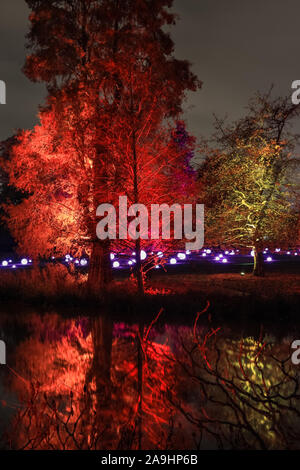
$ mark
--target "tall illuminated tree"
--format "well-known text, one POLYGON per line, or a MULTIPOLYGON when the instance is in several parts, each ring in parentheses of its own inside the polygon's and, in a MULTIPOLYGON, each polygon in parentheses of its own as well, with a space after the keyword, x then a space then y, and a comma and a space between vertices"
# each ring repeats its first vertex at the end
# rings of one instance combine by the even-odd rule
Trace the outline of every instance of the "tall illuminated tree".
POLYGON ((299 115, 299 108, 291 104, 288 99, 272 99, 269 93, 265 95, 260 95, 250 102, 248 115, 229 127, 225 127, 222 122, 217 121, 217 133, 218 150, 207 150, 207 158, 201 169, 199 174, 204 190, 204 198, 206 205, 207 240, 215 244, 224 244, 252 248, 254 252, 254 274, 258 276, 264 275, 264 265, 263 251, 264 247, 272 247, 295 243, 297 217, 296 200, 296 187, 291 181, 291 171, 298 163, 294 153, 299 137, 291 132, 292 119, 299 115))
MULTIPOLYGON (((173 55, 173 43, 163 27, 174 23, 174 15, 169 12, 173 0, 59 0, 55 1, 27 0, 32 12, 30 16, 31 28, 28 37, 28 46, 32 52, 27 58, 24 71, 32 81, 46 81, 49 92, 49 116, 41 119, 47 120, 52 140, 43 146, 43 152, 49 156, 49 166, 41 169, 41 173, 35 171, 34 164, 41 168, 42 161, 36 152, 35 159, 27 154, 32 171, 40 183, 39 174, 53 183, 54 173, 53 165, 61 170, 61 188, 66 187, 59 195, 64 199, 69 198, 72 206, 74 226, 80 221, 78 235, 69 230, 66 212, 58 223, 54 221, 55 212, 51 210, 48 216, 58 229, 63 220, 66 225, 61 232, 61 241, 68 241, 71 235, 75 246, 79 237, 85 236, 86 243, 85 250, 90 253, 91 263, 89 275, 89 287, 94 293, 110 281, 109 240, 99 241, 96 236, 96 209, 100 203, 114 202, 115 193, 114 188, 126 159, 121 149, 129 148, 135 166, 137 159, 137 141, 147 128, 148 141, 155 136, 166 119, 173 119, 179 115, 186 90, 196 90, 199 84, 186 61, 177 61, 173 55), (65 147, 60 153, 54 151, 60 147, 65 147), (47 168, 52 171, 47 175, 47 168)), ((43 197, 53 199, 53 187, 44 185, 43 197)), ((136 174, 134 185, 134 199, 139 198, 138 185, 141 177, 136 174)), ((45 220, 40 211, 34 210, 42 229, 45 220)), ((52 242, 49 237, 47 250, 39 243, 40 253, 46 252, 52 242)), ((14 172, 14 184, 18 184, 18 175, 14 172)), ((27 146, 31 136, 27 134, 25 140, 27 146)), ((35 188, 31 184, 31 193, 34 198, 35 188)), ((60 200, 60 212, 65 203, 60 200)), ((20 218, 24 207, 19 206, 20 218)), ((23 169, 27 164, 23 159, 23 169)), ((29 249, 31 241, 27 238, 29 249)), ((23 244, 27 243, 23 236, 23 244)), ((47 141, 47 131, 44 136, 47 141)))

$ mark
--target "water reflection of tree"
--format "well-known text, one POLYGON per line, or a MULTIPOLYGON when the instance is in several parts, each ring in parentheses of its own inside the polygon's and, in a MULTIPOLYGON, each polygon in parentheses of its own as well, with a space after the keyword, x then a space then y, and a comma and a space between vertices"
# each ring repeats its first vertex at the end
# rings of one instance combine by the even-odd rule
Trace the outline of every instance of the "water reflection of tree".
POLYGON ((114 324, 107 315, 89 319, 62 321, 54 318, 35 319, 35 332, 17 348, 12 387, 18 394, 22 407, 17 412, 6 440, 11 448, 32 449, 174 449, 219 448, 257 449, 274 448, 299 448, 300 427, 299 388, 297 370, 291 363, 289 345, 267 344, 249 337, 239 341, 218 329, 199 327, 196 322, 193 328, 166 327, 160 334, 154 322, 149 327, 114 324))
POLYGON ((194 327, 194 333, 186 332, 177 338, 176 362, 178 374, 183 378, 176 390, 170 391, 168 398, 172 404, 192 427, 195 445, 200 448, 269 449, 300 449, 300 400, 299 378, 296 367, 291 364, 289 344, 276 345, 249 337, 239 341, 235 339, 226 339, 218 330, 210 329, 204 331, 194 327), (185 390, 193 390, 192 394, 185 395, 185 399, 180 398, 185 390))
POLYGON ((164 404, 164 391, 161 392, 161 383, 168 365, 161 354, 156 354, 156 348, 151 343, 151 348, 145 347, 144 329, 136 327, 128 329, 116 324, 113 335, 113 325, 108 316, 103 315, 92 319, 87 323, 70 321, 63 327, 57 324, 47 328, 47 318, 40 322, 35 318, 35 332, 17 348, 12 387, 17 391, 22 407, 16 414, 7 438, 11 448, 26 449, 135 449, 142 445, 154 448, 165 445, 169 428, 169 417, 172 413, 171 407, 164 404))

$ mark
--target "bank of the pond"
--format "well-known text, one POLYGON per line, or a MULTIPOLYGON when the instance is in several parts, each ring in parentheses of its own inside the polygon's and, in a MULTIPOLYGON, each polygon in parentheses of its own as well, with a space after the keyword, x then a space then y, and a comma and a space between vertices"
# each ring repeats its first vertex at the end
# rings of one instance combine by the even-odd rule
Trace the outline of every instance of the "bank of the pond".
MULTIPOLYGON (((6 285, 5 289, 0 285, 1 304, 8 310, 10 305, 13 311, 18 311, 20 315, 25 314, 28 309, 35 306, 40 311, 48 312, 53 308, 61 310, 64 316, 81 315, 82 310, 96 316, 102 310, 108 311, 114 318, 129 321, 137 321, 142 318, 148 321, 162 308, 170 321, 190 324, 196 313, 201 311, 209 304, 208 312, 213 318, 221 321, 225 319, 242 322, 251 318, 256 322, 262 321, 279 322, 294 321, 298 319, 300 308, 300 275, 290 274, 270 274, 264 278, 256 278, 250 275, 243 276, 235 274, 201 275, 185 274, 187 275, 166 275, 156 276, 147 282, 145 297, 138 296, 132 283, 128 280, 115 280, 107 294, 99 299, 92 298, 85 295, 84 283, 66 286, 62 285, 52 289, 44 289, 40 285, 36 291, 33 286, 25 290, 21 284, 13 286, 6 285)), ((43 279, 46 284, 48 279, 43 279)))

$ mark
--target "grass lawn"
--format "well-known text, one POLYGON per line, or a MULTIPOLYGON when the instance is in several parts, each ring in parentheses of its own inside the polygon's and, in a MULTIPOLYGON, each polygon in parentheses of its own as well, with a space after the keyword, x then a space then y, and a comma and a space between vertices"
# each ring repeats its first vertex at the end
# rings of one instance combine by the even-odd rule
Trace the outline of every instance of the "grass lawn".
POLYGON ((272 298, 276 296, 300 295, 300 274, 276 273, 268 273, 264 278, 258 278, 248 274, 243 275, 231 273, 213 274, 198 274, 164 275, 155 276, 149 283, 155 289, 159 289, 163 286, 175 293, 185 293, 188 291, 195 291, 200 293, 213 294, 219 293, 229 297, 244 296, 255 296, 263 298, 272 298))

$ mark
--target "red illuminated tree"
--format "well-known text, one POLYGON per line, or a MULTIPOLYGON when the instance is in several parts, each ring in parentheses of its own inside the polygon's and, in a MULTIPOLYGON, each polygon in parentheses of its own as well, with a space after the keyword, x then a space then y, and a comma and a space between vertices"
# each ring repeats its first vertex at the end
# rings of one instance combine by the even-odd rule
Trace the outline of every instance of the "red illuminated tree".
POLYGON ((12 229, 17 239, 26 251, 46 255, 54 245, 59 253, 71 246, 76 252, 83 249, 90 254, 89 288, 95 294, 111 280, 109 253, 110 240, 99 241, 96 236, 96 209, 100 203, 112 203, 120 191, 117 186, 123 177, 125 189, 132 189, 133 202, 140 198, 139 188, 143 178, 139 161, 147 161, 149 167, 151 159, 164 158, 163 168, 171 159, 170 153, 161 151, 166 145, 164 122, 179 115, 186 90, 196 90, 200 84, 191 72, 187 61, 177 61, 173 55, 173 43, 163 27, 174 23, 174 15, 169 12, 173 0, 101 0, 49 1, 27 0, 32 11, 28 47, 33 51, 27 58, 24 71, 31 80, 46 82, 49 90, 48 107, 41 115, 41 124, 32 132, 24 133, 16 150, 9 170, 13 184, 20 189, 28 189, 31 197, 23 204, 9 209, 12 229), (159 149, 155 143, 160 140, 159 149))

